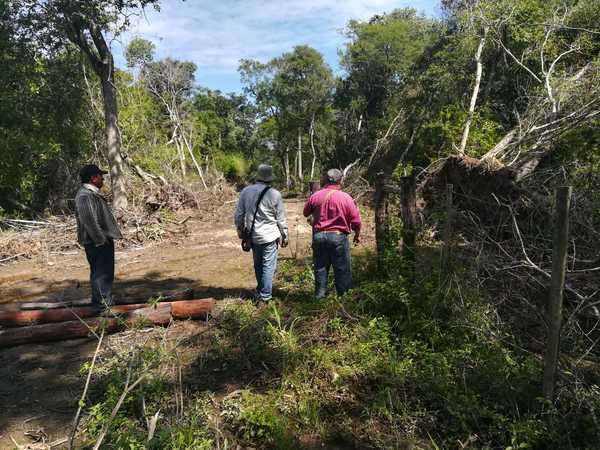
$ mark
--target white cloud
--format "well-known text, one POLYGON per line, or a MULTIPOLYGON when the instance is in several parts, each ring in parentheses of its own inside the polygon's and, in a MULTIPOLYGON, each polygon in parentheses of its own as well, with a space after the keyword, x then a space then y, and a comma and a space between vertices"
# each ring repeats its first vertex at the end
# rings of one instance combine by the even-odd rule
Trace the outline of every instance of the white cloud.
MULTIPOLYGON (((432 15, 438 0, 295 0, 291 1, 263 0, 220 0, 215 1, 197 0, 163 0, 160 13, 149 9, 144 17, 140 18, 120 40, 125 43, 136 35, 153 41, 157 48, 157 56, 190 60, 197 64, 200 84, 204 77, 230 76, 236 73, 240 58, 250 58, 265 61, 292 49, 295 45, 308 44, 322 52, 330 65, 337 66, 336 49, 342 47, 344 39, 340 32, 350 19, 365 20, 375 14, 391 11, 395 8, 409 6, 432 15)), ((122 49, 117 46, 115 50, 120 62, 122 49)))

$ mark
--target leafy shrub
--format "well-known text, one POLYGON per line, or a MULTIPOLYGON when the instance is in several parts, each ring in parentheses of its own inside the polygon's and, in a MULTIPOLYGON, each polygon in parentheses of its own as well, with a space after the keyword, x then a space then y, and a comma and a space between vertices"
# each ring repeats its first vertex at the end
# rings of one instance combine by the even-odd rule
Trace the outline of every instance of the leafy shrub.
POLYGON ((236 153, 219 153, 215 155, 215 163, 218 170, 221 171, 227 180, 233 182, 238 182, 244 179, 248 175, 249 165, 248 161, 244 157, 243 155, 236 153))

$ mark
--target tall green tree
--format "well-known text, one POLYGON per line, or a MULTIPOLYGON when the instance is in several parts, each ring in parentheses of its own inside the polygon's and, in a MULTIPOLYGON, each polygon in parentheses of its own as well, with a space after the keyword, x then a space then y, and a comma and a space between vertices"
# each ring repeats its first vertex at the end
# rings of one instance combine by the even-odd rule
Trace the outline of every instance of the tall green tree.
POLYGON ((158 0, 15 0, 21 9, 20 22, 23 27, 37 34, 46 47, 53 49, 60 49, 72 43, 83 52, 100 81, 102 92, 105 121, 106 153, 110 163, 113 203, 116 208, 124 210, 127 206, 126 184, 123 169, 123 159, 121 153, 121 144, 118 127, 118 109, 114 59, 108 42, 105 37, 106 33, 118 34, 129 25, 132 14, 150 5, 157 7, 158 0))
POLYGON ((332 72, 320 53, 307 46, 297 46, 290 52, 263 64, 256 61, 242 61, 240 71, 248 93, 254 97, 265 124, 263 130, 272 130, 272 140, 283 166, 288 187, 292 185, 292 174, 290 158, 290 150, 295 147, 294 175, 301 183, 304 177, 303 156, 303 140, 308 136, 313 159, 310 176, 314 175, 318 155, 314 142, 314 135, 319 121, 324 117, 332 98, 334 83, 332 72))
POLYGON ((49 54, 34 44, 19 26, 19 5, 5 0, 0 1, 0 99, 0 208, 9 211, 19 210, 27 214, 33 214, 41 210, 67 207, 64 201, 77 178, 77 162, 88 153, 90 138, 86 120, 89 106, 85 92, 79 54, 71 49, 49 54))
POLYGON ((439 34, 440 28, 437 22, 419 15, 411 8, 395 10, 388 14, 377 15, 365 22, 353 20, 349 22, 347 36, 350 40, 341 54, 341 63, 347 74, 338 82, 335 104, 339 112, 338 156, 342 165, 358 159, 369 165, 383 146, 390 147, 398 134, 405 141, 410 141, 410 136, 401 135, 410 129, 404 122, 412 119, 407 99, 415 93, 406 89, 411 83, 414 65, 422 56, 426 48, 433 43, 439 34))

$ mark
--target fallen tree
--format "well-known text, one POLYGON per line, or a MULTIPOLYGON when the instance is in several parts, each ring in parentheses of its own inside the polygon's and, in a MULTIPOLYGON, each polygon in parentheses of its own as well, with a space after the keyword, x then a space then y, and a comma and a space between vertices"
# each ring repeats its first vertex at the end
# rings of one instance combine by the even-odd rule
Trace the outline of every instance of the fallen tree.
MULTIPOLYGON (((129 309, 134 305, 129 305, 125 308, 130 310, 117 315, 84 320, 81 316, 75 320, 70 321, 12 328, 0 330, 0 348, 30 343, 41 343, 78 338, 84 338, 99 333, 102 329, 106 333, 114 333, 128 328, 146 324, 162 326, 168 325, 174 319, 193 319, 206 317, 212 310, 214 303, 214 299, 203 299, 160 303, 152 306, 140 305, 139 309, 129 309)), ((42 311, 48 313, 58 311, 42 311)))

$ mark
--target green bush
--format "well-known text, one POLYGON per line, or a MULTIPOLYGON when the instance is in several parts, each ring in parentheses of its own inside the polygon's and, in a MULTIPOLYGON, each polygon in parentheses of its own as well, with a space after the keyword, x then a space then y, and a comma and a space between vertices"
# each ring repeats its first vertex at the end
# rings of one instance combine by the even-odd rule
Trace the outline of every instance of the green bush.
POLYGON ((217 153, 214 158, 217 169, 223 174, 228 181, 234 182, 238 182, 244 179, 248 174, 249 166, 249 162, 245 159, 243 155, 236 153, 217 153))

